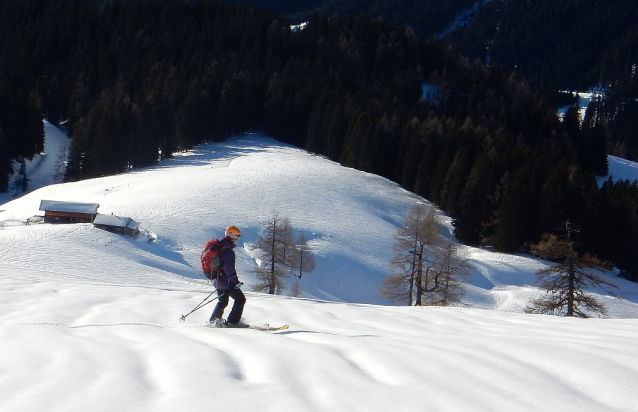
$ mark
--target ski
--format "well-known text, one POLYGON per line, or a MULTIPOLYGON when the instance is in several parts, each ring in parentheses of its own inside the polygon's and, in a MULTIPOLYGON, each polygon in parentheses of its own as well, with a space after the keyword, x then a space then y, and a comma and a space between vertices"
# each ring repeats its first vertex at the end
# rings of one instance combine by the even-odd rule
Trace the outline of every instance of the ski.
POLYGON ((285 325, 278 327, 272 327, 268 324, 265 324, 260 326, 250 325, 249 328, 264 331, 278 331, 285 330, 289 328, 289 325, 285 325))
POLYGON ((217 327, 210 324, 206 324, 206 326, 214 328, 225 329, 253 329, 263 331, 279 331, 288 329, 290 325, 285 325, 278 327, 273 327, 268 324, 264 324, 260 326, 256 325, 234 326, 223 326, 217 327))

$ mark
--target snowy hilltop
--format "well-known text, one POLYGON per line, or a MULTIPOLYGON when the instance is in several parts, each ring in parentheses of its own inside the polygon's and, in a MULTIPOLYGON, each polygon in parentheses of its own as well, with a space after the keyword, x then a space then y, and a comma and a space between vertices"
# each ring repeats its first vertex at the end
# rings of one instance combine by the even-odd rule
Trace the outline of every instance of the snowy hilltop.
MULTIPOLYGON (((638 286, 609 272, 601 275, 619 285, 620 300, 592 290, 608 306, 610 319, 575 319, 522 313, 529 300, 539 295, 535 273, 549 263, 527 255, 506 255, 475 248, 461 247, 473 270, 460 308, 401 307, 380 297, 379 286, 390 269, 392 237, 415 203, 429 203, 388 180, 348 168, 259 134, 234 137, 223 143, 203 145, 152 167, 124 174, 63 184, 42 183, 41 188, 0 205, 0 354, 0 391, 3 411, 83 410, 192 411, 208 408, 241 411, 362 411, 409 410, 464 411, 631 410, 638 402, 632 383, 638 376, 638 359, 634 350, 638 332, 638 286), (213 305, 192 313, 184 323, 179 320, 213 290, 199 270, 199 254, 208 239, 221 236, 225 227, 232 224, 243 230, 237 250, 237 269, 247 297, 244 319, 252 324, 290 325, 289 330, 273 333, 250 330, 211 329, 205 326, 213 305), (255 243, 261 222, 276 213, 289 218, 296 231, 303 231, 316 254, 317 268, 300 279, 300 296, 254 294, 255 243), (134 239, 98 229, 91 224, 25 224, 31 217, 42 215, 41 200, 98 203, 99 213, 130 217, 140 223, 141 235, 134 239)), ((451 220, 441 211, 437 215, 444 236, 454 240, 451 220)), ((47 143, 67 137, 47 125, 47 143)), ((292 291, 295 278, 289 277, 287 287, 292 291)), ((41 162, 39 176, 49 175, 41 162)))

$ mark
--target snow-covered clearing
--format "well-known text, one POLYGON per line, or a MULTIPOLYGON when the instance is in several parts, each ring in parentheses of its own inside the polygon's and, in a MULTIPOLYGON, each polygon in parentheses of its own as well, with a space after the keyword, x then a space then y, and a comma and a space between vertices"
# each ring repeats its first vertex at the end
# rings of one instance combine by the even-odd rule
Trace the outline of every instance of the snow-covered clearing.
MULTIPOLYGON (((60 162, 66 160, 66 156, 70 145, 70 139, 61 131, 47 121, 44 121, 45 140, 45 144, 43 153, 36 155, 31 161, 27 160, 25 162, 28 180, 28 191, 32 191, 39 188, 56 183, 56 169, 60 162)), ((13 199, 16 195, 16 191, 13 187, 8 192, 0 193, 0 206, 5 203, 13 199)), ((20 166, 17 162, 14 162, 14 176, 9 179, 10 186, 16 180, 20 166)))
POLYGON ((563 91, 563 93, 571 94, 577 97, 577 100, 575 104, 562 107, 558 109, 558 117, 562 120, 569 108, 576 107, 580 116, 581 120, 585 117, 587 109, 590 103, 603 98, 605 94, 605 89, 601 86, 596 86, 598 87, 593 87, 586 91, 563 91))
MULTIPOLYGON (((472 248, 464 248, 475 269, 463 308, 399 307, 379 298, 378 287, 389 268, 391 237, 414 203, 426 201, 382 178, 350 169, 260 135, 246 135, 221 144, 204 145, 151 168, 120 175, 71 183, 45 186, 0 206, 0 411, 197 411, 202 409, 244 411, 549 411, 633 411, 638 403, 634 382, 638 377, 638 285, 605 274, 621 286, 621 300, 599 295, 608 305, 611 319, 572 319, 520 313, 531 297, 537 295, 534 272, 547 263, 528 256, 505 255, 472 248), (260 222, 277 212, 290 218, 295 228, 305 232, 317 254, 317 270, 302 277, 302 297, 272 296, 250 292, 254 262, 250 245, 255 240, 260 222), (200 250, 209 238, 219 236, 229 223, 241 227, 243 237, 237 249, 238 272, 248 299, 243 317, 250 323, 290 324, 290 330, 275 333, 205 327, 212 304, 178 321, 212 291, 198 270, 200 250), (157 238, 156 242, 134 240, 97 229, 89 224, 61 225, 42 224, 24 225, 29 217, 43 214, 38 209, 41 199, 100 203, 99 212, 132 217, 157 238)), ((439 214, 447 236, 452 236, 450 219, 439 214)), ((47 127, 47 142, 57 136, 47 127)))

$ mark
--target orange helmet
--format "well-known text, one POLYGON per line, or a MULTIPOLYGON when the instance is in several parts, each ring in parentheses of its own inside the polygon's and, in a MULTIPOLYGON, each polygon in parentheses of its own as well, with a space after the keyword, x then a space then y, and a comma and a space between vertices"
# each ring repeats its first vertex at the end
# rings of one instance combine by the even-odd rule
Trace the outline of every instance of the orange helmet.
POLYGON ((233 242, 237 242, 241 236, 240 230, 235 226, 228 226, 225 232, 225 236, 230 238, 233 242))

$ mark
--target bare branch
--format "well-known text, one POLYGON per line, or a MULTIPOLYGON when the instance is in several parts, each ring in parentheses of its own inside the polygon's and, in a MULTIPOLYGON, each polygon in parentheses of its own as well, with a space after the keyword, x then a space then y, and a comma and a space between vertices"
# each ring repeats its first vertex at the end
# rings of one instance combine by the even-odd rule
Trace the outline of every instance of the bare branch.
POLYGON ((458 256, 458 251, 452 242, 443 242, 436 217, 436 210, 432 207, 428 208, 421 204, 417 204, 409 213, 402 227, 398 229, 394 236, 393 250, 396 252, 390 263, 394 271, 384 279, 380 292, 384 298, 400 301, 405 301, 410 305, 452 305, 461 303, 460 298, 463 288, 463 278, 469 274, 469 267, 465 261, 458 256))
POLYGON ((540 287, 545 290, 545 295, 532 301, 526 310, 529 313, 585 317, 596 316, 606 317, 606 306, 597 300, 586 289, 598 288, 613 296, 617 296, 615 292, 617 286, 593 272, 597 270, 604 270, 608 265, 591 255, 579 256, 573 247, 571 236, 572 230, 567 221, 566 225, 567 239, 558 239, 554 234, 545 234, 539 243, 532 246, 531 250, 541 257, 558 263, 538 271, 537 275, 540 281, 540 287))
POLYGON ((288 218, 283 218, 277 213, 268 220, 261 223, 262 230, 257 239, 256 246, 258 250, 258 257, 262 264, 253 270, 257 274, 258 283, 252 288, 256 291, 261 292, 267 292, 270 294, 279 294, 283 292, 284 288, 283 279, 296 264, 297 248, 293 240, 293 232, 292 227, 288 218))

